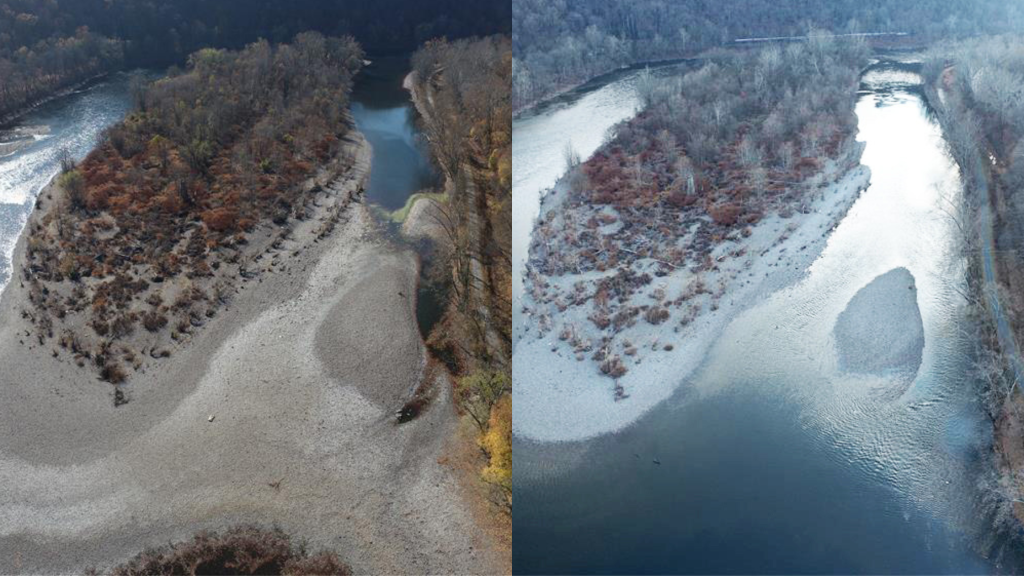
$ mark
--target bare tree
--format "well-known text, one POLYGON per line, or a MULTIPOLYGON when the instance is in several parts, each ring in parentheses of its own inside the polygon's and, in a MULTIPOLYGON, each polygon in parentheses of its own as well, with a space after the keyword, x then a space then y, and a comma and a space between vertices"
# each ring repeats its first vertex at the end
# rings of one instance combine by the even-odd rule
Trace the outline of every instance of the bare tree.
POLYGON ((65 174, 75 169, 75 162, 69 147, 66 145, 62 145, 57 152, 59 161, 61 168, 61 172, 65 174))

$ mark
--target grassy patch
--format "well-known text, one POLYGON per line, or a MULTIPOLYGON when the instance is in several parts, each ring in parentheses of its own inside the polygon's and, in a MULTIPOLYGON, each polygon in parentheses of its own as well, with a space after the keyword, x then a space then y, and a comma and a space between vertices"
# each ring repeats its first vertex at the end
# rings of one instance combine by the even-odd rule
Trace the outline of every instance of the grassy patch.
POLYGON ((407 218, 416 202, 426 199, 430 199, 442 203, 446 202, 446 195, 442 192, 435 193, 421 192, 410 196, 403 207, 397 210, 390 212, 385 212, 386 218, 395 223, 399 224, 403 224, 407 218))

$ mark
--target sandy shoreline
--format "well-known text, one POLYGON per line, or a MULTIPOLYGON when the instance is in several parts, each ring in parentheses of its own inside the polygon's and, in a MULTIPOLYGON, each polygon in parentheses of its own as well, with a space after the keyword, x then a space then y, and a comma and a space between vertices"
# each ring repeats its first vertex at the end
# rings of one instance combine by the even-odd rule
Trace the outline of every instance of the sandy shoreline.
MULTIPOLYGON (((62 357, 52 358, 52 341, 43 346, 25 335, 32 325, 19 316, 27 297, 16 272, 0 300, 0 483, 0 572, 67 573, 124 560, 147 547, 185 538, 200 528, 218 528, 240 522, 277 524, 311 546, 335 548, 359 573, 492 573, 500 570, 487 542, 481 538, 452 471, 438 462, 448 450, 456 423, 447 386, 437 385, 438 398, 418 420, 396 427, 393 414, 422 376, 427 356, 415 322, 416 255, 381 238, 365 204, 353 203, 332 235, 313 243, 317 218, 297 225, 293 239, 265 256, 260 275, 244 284, 223 311, 169 359, 147 365, 128 385, 131 403, 114 409, 111 386, 62 357)), ((356 167, 329 188, 339 196, 358 192, 369 173, 371 150, 364 138, 356 134, 356 167)), ((13 262, 23 262, 25 235, 21 235, 13 262)))
MULTIPOLYGON (((594 330, 590 305, 560 307, 561 296, 538 301, 530 292, 539 280, 548 284, 548 293, 569 295, 578 281, 590 282, 616 271, 569 274, 557 278, 536 276, 527 266, 527 293, 523 295, 524 322, 514 328, 517 345, 513 361, 513 378, 517 386, 514 400, 513 431, 519 439, 536 442, 575 442, 620 430, 637 421, 643 414, 668 397, 700 367, 708 350, 732 319, 764 297, 800 280, 826 245, 829 234, 868 185, 871 170, 860 164, 848 170, 833 164, 826 169, 824 185, 812 193, 805 210, 785 219, 777 214, 766 217, 752 228, 752 235, 719 243, 711 254, 717 268, 700 277, 709 290, 688 300, 687 308, 679 312, 673 307, 670 320, 654 326, 642 320, 616 335, 617 350, 629 372, 617 380, 629 397, 616 402, 615 390, 616 380, 600 375, 597 362, 591 358, 592 350, 577 353, 588 342, 597 343, 601 332, 594 330), (687 316, 686 309, 694 312, 691 320, 680 326, 680 316, 687 316), (572 335, 566 340, 560 339, 566 332, 572 335)), ((671 299, 694 278, 690 270, 682 269, 655 280, 632 299, 638 304, 653 304, 652 293, 660 288, 671 299)), ((564 181, 542 199, 541 215, 557 208, 565 194, 564 181)), ((652 275, 658 263, 648 262, 652 275)))

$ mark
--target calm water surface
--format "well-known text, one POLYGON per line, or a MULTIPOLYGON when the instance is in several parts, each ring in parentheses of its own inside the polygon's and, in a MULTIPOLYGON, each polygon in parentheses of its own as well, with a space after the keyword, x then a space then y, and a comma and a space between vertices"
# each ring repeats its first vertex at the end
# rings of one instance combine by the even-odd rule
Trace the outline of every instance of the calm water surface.
POLYGON ((367 192, 368 200, 388 210, 396 210, 403 207, 408 197, 417 192, 437 186, 440 180, 429 159, 429 154, 420 136, 416 123, 416 111, 407 92, 402 86, 403 79, 410 69, 408 57, 377 58, 359 73, 352 97, 352 113, 358 127, 373 147, 373 167, 367 192))
MULTIPOLYGON (((352 113, 357 126, 373 147, 372 168, 365 198, 386 212, 401 209, 410 197, 417 192, 439 190, 443 182, 431 162, 428 148, 416 124, 417 112, 402 84, 410 68, 408 57, 372 58, 372 63, 361 71, 357 77, 352 96, 352 113)), ((428 242, 420 241, 415 246, 423 264, 417 303, 417 320, 421 331, 425 336, 442 317, 447 301, 447 286, 432 281, 427 271, 432 261, 433 248, 428 242)), ((390 226, 391 237, 398 242, 403 241, 395 226, 390 226)))
MULTIPOLYGON (((945 210, 960 197, 959 171, 944 150, 941 132, 919 95, 919 77, 905 69, 882 65, 867 71, 857 105, 861 140, 868 144, 862 162, 872 169, 872 183, 832 234, 823 253, 803 280, 753 306, 726 328, 697 373, 674 396, 623 432, 578 444, 541 445, 517 441, 514 568, 521 573, 973 573, 1012 572, 1021 566, 1003 537, 994 533, 979 481, 990 467, 991 426, 977 400, 979 384, 969 377, 970 351, 957 330, 965 321, 960 274, 964 263, 953 248, 955 227, 945 210), (923 363, 913 381, 850 375, 839 370, 832 330, 836 319, 856 292, 880 275, 902 265, 914 275, 925 332, 923 363)), ((553 148, 569 129, 563 118, 574 101, 530 119, 530 137, 550 139, 553 148)), ((597 91, 580 97, 579 126, 604 120, 586 114, 597 91)), ((516 131, 517 151, 529 149, 516 131)), ((634 107, 628 97, 620 111, 634 107)))

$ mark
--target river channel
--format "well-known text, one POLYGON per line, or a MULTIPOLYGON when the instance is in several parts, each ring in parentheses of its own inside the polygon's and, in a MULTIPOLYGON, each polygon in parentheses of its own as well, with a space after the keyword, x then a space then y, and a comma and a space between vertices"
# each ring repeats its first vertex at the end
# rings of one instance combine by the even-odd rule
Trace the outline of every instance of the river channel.
MULTIPOLYGON (((543 443, 516 439, 514 566, 521 573, 1010 573, 1021 566, 1002 535, 994 531, 987 481, 991 472, 992 427, 979 400, 981 386, 970 373, 972 344, 963 335, 967 321, 962 256, 956 248, 958 229, 950 213, 962 194, 959 169, 946 152, 940 128, 925 101, 914 67, 882 62, 864 72, 856 106, 860 141, 867 142, 862 162, 872 170, 871 184, 832 232, 822 253, 800 280, 752 304, 721 332, 697 372, 681 376, 675 393, 624 430, 576 443, 543 443), (884 307, 864 313, 883 330, 893 330, 884 317, 897 306, 917 306, 923 326, 923 348, 911 372, 862 374, 843 369, 834 330, 838 319, 860 290, 894 269, 913 277, 901 295, 881 295, 884 307)), ((540 193, 556 179, 562 164, 558 157, 541 166, 539 149, 560 150, 569 137, 586 158, 598 145, 607 124, 632 115, 637 105, 630 75, 564 97, 560 102, 518 121, 514 127, 515 207, 515 247, 525 249, 540 193)))

